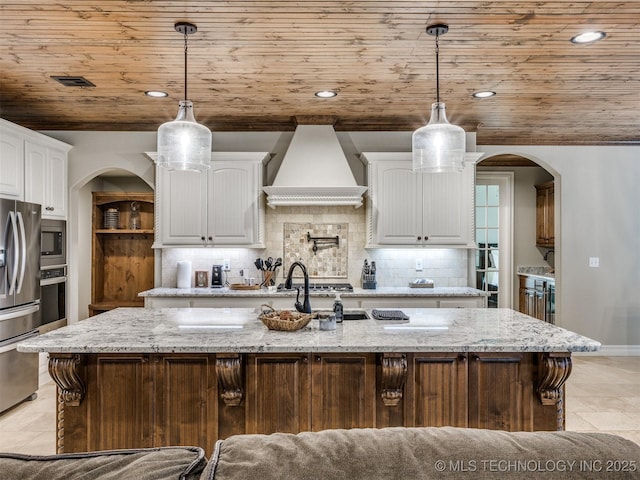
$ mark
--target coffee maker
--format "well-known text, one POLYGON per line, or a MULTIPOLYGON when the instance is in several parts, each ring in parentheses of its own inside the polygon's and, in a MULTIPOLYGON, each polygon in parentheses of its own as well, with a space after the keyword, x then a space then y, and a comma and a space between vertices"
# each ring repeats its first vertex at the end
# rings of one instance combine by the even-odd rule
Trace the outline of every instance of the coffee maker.
POLYGON ((221 265, 213 265, 212 268, 212 280, 211 287, 214 288, 222 288, 223 286, 223 266, 221 265))

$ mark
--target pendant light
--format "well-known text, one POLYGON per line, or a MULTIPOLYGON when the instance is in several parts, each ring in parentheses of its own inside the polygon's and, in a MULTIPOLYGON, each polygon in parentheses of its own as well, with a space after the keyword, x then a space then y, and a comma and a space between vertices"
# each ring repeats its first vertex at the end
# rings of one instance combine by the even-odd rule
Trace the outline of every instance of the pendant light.
POLYGON ((205 126, 196 122, 193 112, 193 105, 187 95, 187 61, 188 35, 196 32, 197 28, 193 23, 179 22, 174 25, 175 30, 184 35, 184 100, 179 101, 179 109, 175 120, 163 124, 159 127, 157 135, 157 164, 171 170, 190 170, 201 171, 210 168, 212 140, 211 131, 205 126))
POLYGON ((433 173, 450 172, 458 172, 463 171, 466 146, 465 139, 465 132, 461 127, 450 124, 446 118, 445 103, 440 101, 439 76, 439 36, 448 32, 448 24, 435 24, 427 27, 426 32, 431 35, 436 37, 436 102, 431 105, 431 116, 428 124, 414 131, 412 138, 412 148, 413 170, 419 172, 433 173))

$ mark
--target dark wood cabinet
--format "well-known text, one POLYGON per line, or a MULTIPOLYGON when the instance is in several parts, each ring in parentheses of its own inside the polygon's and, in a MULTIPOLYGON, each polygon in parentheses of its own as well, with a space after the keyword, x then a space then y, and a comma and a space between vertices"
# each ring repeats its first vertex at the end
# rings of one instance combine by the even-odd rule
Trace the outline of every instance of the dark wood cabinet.
POLYGON ((555 204, 554 197, 554 182, 547 183, 535 186, 536 190, 536 245, 541 247, 554 248, 555 242, 554 213, 555 204))
POLYGON ((313 354, 312 377, 312 431, 336 428, 360 428, 369 427, 374 424, 375 416, 376 383, 375 372, 375 354, 369 353, 334 354, 325 353, 321 354, 313 354))
POLYGON ((453 426, 521 431, 564 429, 563 385, 572 368, 568 353, 481 353, 451 352, 327 353, 301 352, 297 353, 136 354, 50 354, 49 370, 59 389, 58 416, 58 452, 185 445, 200 445, 211 455, 216 440, 235 434, 316 431, 327 429, 439 426, 453 426))
POLYGON ((246 423, 246 433, 272 433, 277 432, 294 433, 311 430, 311 400, 312 396, 311 383, 311 372, 309 354, 249 354, 247 362, 246 423))
POLYGON ((409 356, 407 378, 411 381, 407 382, 405 392, 406 424, 416 426, 449 426, 466 427, 468 422, 467 417, 468 384, 467 373, 467 353, 416 353, 409 356))
POLYGON ((532 356, 518 353, 470 353, 468 376, 469 389, 468 426, 474 428, 496 429, 510 431, 533 431, 533 403, 535 399, 533 395, 533 373, 532 356))
POLYGON ((538 319, 544 321, 551 323, 555 323, 555 311, 553 295, 555 295, 555 281, 526 275, 519 275, 519 310, 520 312, 538 319))

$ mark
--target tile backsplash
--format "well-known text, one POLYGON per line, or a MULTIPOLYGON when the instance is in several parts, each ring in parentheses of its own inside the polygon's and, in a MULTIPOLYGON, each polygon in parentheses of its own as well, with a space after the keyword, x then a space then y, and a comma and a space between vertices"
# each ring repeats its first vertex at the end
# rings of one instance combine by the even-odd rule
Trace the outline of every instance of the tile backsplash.
POLYGON ((283 268, 287 269, 294 261, 299 260, 303 262, 310 277, 321 279, 336 278, 348 278, 348 268, 349 245, 348 236, 348 223, 284 223, 283 244, 283 268))
MULTIPOLYGON (((266 249, 228 248, 170 248, 162 250, 161 265, 161 287, 175 287, 177 280, 177 261, 192 261, 192 271, 205 270, 211 272, 211 265, 221 265, 224 259, 229 259, 231 268, 227 278, 230 283, 237 283, 241 279, 240 270, 244 271, 245 276, 258 278, 260 274, 254 264, 255 258, 282 257, 288 267, 286 242, 290 245, 289 252, 294 255, 299 252, 302 260, 308 268, 313 265, 311 243, 306 242, 306 226, 310 226, 309 232, 317 232, 319 237, 336 235, 331 232, 339 226, 348 232, 339 234, 343 249, 337 258, 319 257, 327 261, 327 266, 317 266, 317 278, 325 278, 329 281, 347 281, 360 288, 363 260, 375 261, 377 267, 376 278, 378 287, 407 286, 410 281, 418 277, 425 277, 434 280, 435 286, 474 286, 468 280, 474 276, 468 274, 469 251, 465 249, 391 248, 365 250, 365 208, 334 207, 279 207, 275 209, 267 209, 265 221, 266 249), (286 232, 296 230, 303 235, 297 250, 291 247, 291 239, 285 240, 286 232), (416 260, 422 260, 423 271, 415 271, 416 260), (342 275, 342 264, 346 267, 346 274, 342 275)), ((283 281, 287 271, 279 268, 276 283, 283 281)), ((332 252, 337 254, 339 250, 332 248, 318 250, 318 255, 332 252)))

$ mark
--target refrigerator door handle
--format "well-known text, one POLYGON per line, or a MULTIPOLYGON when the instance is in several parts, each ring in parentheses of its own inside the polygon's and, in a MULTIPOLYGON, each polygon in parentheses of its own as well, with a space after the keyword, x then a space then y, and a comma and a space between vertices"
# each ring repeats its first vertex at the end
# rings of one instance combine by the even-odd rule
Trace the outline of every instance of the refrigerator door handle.
MULTIPOLYGON (((18 268, 19 258, 19 245, 18 232, 16 222, 15 212, 11 211, 9 214, 9 222, 11 226, 10 229, 13 233, 14 250, 14 254, 13 271, 11 275, 11 279, 9 283, 9 288, 8 295, 14 295, 17 279, 18 268)), ((9 232, 6 233, 9 235, 9 232)))
POLYGON ((20 276, 17 288, 16 289, 16 293, 21 293, 24 280, 28 252, 27 251, 26 233, 25 231, 24 220, 21 212, 17 211, 17 223, 19 227, 19 231, 21 238, 21 249, 20 255, 21 259, 20 276))
POLYGON ((16 349, 18 343, 22 341, 39 335, 39 332, 36 330, 34 330, 18 336, 12 339, 10 343, 4 346, 0 346, 0 354, 8 352, 16 349))

